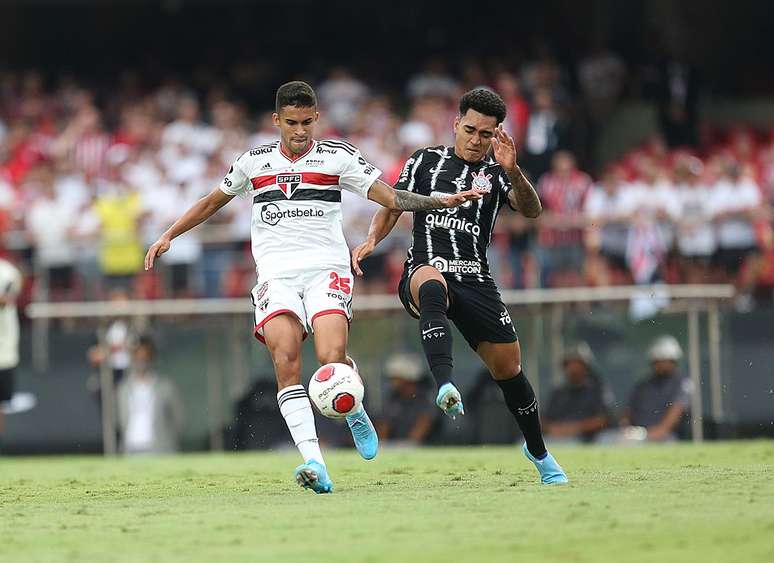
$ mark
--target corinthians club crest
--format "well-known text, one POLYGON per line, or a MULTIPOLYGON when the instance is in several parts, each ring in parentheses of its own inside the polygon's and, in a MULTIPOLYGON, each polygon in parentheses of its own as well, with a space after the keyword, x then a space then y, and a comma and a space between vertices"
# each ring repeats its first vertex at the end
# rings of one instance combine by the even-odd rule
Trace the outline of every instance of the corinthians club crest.
POLYGON ((492 176, 491 174, 485 174, 483 170, 472 173, 473 179, 471 184, 471 188, 487 192, 491 192, 492 186, 491 180, 492 176))

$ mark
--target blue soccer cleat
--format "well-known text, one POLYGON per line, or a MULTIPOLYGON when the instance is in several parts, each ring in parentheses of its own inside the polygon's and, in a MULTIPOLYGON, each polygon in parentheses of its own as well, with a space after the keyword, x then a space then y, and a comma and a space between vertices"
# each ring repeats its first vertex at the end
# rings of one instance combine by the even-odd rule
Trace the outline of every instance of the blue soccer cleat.
POLYGON ((464 415, 464 409, 460 393, 454 385, 450 382, 442 385, 439 390, 436 400, 436 404, 442 411, 453 419, 456 419, 456 415, 464 415))
POLYGON ((377 433, 372 423, 363 406, 361 405, 360 409, 356 412, 346 417, 346 420, 352 434, 354 441, 357 450, 364 459, 370 460, 377 456, 379 442, 377 433))
POLYGON ((304 488, 312 489, 316 494, 333 493, 333 483, 328 475, 326 467, 322 464, 314 460, 311 460, 295 468, 295 477, 298 484, 304 488))
POLYGON ((534 457, 528 449, 525 442, 522 448, 524 454, 535 466, 539 472, 542 484, 564 484, 569 482, 569 481, 564 471, 552 455, 547 452, 545 456, 541 461, 534 457))

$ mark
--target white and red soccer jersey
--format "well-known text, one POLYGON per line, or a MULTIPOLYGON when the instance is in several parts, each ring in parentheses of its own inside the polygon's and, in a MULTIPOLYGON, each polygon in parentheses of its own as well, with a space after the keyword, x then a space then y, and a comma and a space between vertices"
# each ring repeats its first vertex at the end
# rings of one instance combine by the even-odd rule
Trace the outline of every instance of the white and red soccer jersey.
POLYGON ((225 194, 249 196, 253 201, 251 230, 253 254, 259 279, 289 278, 312 271, 327 270, 350 271, 350 255, 342 230, 341 189, 347 190, 366 197, 370 187, 382 172, 364 160, 358 149, 343 140, 313 141, 306 154, 292 161, 281 151, 279 141, 254 148, 238 157, 219 187, 225 194))

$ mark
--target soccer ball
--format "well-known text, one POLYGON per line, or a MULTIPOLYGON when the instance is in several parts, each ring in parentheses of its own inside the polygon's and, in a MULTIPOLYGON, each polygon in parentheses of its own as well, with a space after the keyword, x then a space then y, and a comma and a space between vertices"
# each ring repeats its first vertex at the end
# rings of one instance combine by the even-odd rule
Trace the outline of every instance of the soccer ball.
POLYGON ((330 363, 319 368, 311 378, 308 388, 309 397, 321 414, 329 418, 339 419, 355 412, 360 408, 364 393, 364 387, 359 375, 348 365, 340 363, 330 363))

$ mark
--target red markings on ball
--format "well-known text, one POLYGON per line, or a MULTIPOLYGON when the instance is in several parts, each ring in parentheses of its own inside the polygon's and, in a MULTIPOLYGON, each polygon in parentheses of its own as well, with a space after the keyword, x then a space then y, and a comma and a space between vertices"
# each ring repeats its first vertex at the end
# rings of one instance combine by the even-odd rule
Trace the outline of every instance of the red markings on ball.
POLYGON ((350 411, 354 407, 355 403, 355 397, 349 393, 343 392, 336 395, 332 402, 332 405, 335 411, 341 413, 346 413, 350 411))
POLYGON ((324 366, 317 371, 314 376, 315 380, 322 382, 326 381, 332 377, 336 369, 332 366, 324 366))

